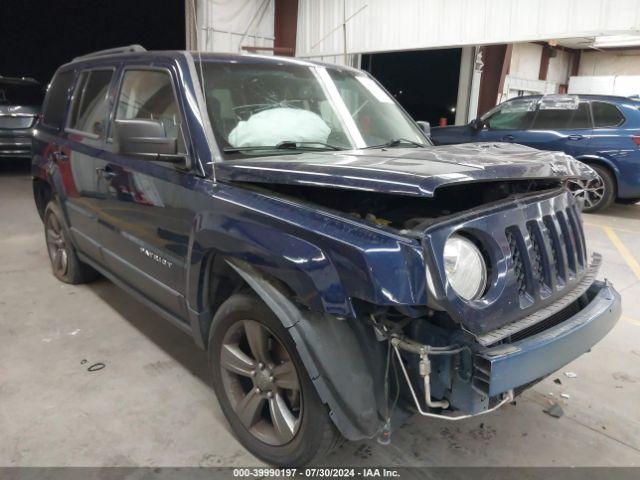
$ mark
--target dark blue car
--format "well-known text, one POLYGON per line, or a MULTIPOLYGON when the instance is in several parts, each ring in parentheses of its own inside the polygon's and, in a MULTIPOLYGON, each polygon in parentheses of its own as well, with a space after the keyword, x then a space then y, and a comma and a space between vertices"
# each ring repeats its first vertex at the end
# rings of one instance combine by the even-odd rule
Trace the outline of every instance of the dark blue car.
POLYGON ((617 199, 625 203, 634 203, 640 200, 640 101, 625 97, 594 95, 549 95, 519 97, 506 101, 468 125, 437 128, 431 129, 431 139, 438 145, 474 142, 508 142, 521 144, 544 150, 562 151, 591 166, 599 175, 599 180, 573 182, 571 188, 584 202, 586 212, 594 212, 604 209, 617 199))
POLYGON ((34 133, 33 186, 54 276, 71 284, 88 282, 100 272, 192 337, 208 353, 213 386, 223 411, 239 441, 258 457, 275 465, 300 465, 314 461, 342 441, 378 437, 385 441, 410 412, 447 421, 488 413, 513 401, 514 396, 587 351, 612 329, 620 314, 620 297, 609 283, 595 280, 602 257, 588 255, 579 204, 565 186, 568 180, 590 179, 594 172, 561 152, 543 152, 519 145, 483 144, 434 147, 396 102, 366 72, 286 58, 146 51, 138 46, 86 55, 59 68, 48 90, 42 118, 34 133))

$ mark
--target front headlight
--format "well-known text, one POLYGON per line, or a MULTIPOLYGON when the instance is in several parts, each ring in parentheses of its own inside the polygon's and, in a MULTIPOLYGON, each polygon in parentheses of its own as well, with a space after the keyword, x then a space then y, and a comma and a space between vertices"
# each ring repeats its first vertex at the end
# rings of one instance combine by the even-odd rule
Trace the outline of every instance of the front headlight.
POLYGON ((444 252, 444 263, 446 275, 450 285, 454 289, 457 294, 466 300, 472 300, 477 298, 482 295, 486 287, 487 279, 487 270, 483 255, 473 242, 462 236, 457 234, 452 234, 445 243, 444 252))

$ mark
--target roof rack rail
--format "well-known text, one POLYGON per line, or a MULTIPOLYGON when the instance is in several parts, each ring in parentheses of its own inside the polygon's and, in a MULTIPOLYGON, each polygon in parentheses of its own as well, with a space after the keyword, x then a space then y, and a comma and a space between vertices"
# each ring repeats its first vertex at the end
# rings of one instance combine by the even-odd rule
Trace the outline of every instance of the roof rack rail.
POLYGON ((140 45, 136 44, 125 46, 112 48, 93 52, 83 55, 74 58, 73 60, 85 59, 103 56, 108 55, 124 53, 143 52, 148 51, 140 45))

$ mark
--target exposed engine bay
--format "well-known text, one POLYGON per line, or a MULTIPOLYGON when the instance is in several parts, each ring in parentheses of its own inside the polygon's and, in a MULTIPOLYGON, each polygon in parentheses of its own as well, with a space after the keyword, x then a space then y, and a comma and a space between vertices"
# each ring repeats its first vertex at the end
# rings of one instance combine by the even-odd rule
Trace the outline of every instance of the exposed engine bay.
POLYGON ((427 198, 354 190, 327 189, 320 187, 280 184, 269 185, 268 190, 292 198, 317 205, 346 214, 373 224, 398 230, 403 234, 409 234, 419 226, 427 226, 435 219, 458 213, 488 204, 529 194, 559 188, 563 184, 557 179, 541 179, 539 180, 519 180, 480 182, 448 185, 439 188, 433 198, 427 198))

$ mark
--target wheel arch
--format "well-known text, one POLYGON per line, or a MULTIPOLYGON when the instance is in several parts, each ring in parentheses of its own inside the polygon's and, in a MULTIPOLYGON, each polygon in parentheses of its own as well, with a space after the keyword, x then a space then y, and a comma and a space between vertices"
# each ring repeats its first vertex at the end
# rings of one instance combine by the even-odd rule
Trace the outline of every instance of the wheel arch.
POLYGON ((578 160, 586 164, 590 165, 595 164, 602 167, 607 169, 612 175, 615 180, 616 196, 617 197, 620 179, 619 180, 620 173, 618 169, 614 163, 607 159, 602 157, 596 156, 582 156, 575 159, 578 160))
POLYGON ((322 402, 329 408, 330 417, 343 436, 351 441, 374 437, 383 425, 382 416, 384 401, 383 373, 384 369, 384 349, 381 343, 377 342, 372 330, 359 320, 351 318, 340 320, 333 316, 313 312, 297 305, 291 300, 288 288, 278 281, 262 273, 246 263, 235 259, 223 259, 226 264, 274 313, 292 336, 299 355, 322 402))
POLYGON ((35 177, 37 178, 33 178, 32 187, 36 208, 41 220, 44 220, 44 215, 46 207, 49 202, 54 196, 53 189, 48 181, 35 177))

